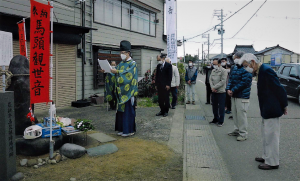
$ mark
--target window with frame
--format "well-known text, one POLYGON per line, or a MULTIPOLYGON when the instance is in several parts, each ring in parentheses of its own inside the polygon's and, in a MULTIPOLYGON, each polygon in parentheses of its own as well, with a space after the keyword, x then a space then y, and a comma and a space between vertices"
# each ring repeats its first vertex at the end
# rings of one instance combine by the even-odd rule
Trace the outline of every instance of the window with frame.
MULTIPOLYGON (((98 50, 97 55, 97 59, 95 60, 108 60, 111 65, 112 60, 113 61, 115 61, 117 66, 121 61, 122 61, 120 57, 120 51, 106 50, 98 50)), ((101 68, 99 65, 98 61, 94 61, 97 63, 93 64, 97 67, 95 67, 96 71, 95 73, 96 75, 94 79, 95 82, 94 86, 95 88, 99 88, 99 86, 101 86, 105 85, 105 78, 106 74, 100 72, 101 68)))
POLYGON ((286 66, 288 67, 284 67, 282 71, 282 75, 286 76, 290 76, 289 75, 291 68, 292 67, 286 66))
POLYGON ((156 17, 156 13, 152 12, 148 10, 138 6, 125 0, 97 0, 94 4, 94 22, 95 22, 128 30, 152 36, 156 36, 156 22, 155 24, 156 17))

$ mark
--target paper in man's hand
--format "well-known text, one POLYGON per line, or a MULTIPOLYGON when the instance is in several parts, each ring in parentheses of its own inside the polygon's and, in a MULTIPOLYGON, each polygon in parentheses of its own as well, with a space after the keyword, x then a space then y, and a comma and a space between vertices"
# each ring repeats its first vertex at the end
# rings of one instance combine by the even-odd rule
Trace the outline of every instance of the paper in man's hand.
POLYGON ((105 71, 105 73, 111 73, 111 70, 112 68, 109 63, 108 60, 99 60, 98 58, 98 62, 101 68, 101 69, 105 71))

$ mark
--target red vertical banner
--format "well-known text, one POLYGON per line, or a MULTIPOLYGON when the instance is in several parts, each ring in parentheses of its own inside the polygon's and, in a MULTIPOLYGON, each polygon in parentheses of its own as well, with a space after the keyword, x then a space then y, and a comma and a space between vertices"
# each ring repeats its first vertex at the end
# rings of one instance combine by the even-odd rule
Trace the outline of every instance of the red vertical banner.
POLYGON ((25 23, 23 20, 22 22, 18 24, 19 32, 19 39, 20 51, 20 55, 22 55, 26 57, 27 57, 26 43, 25 32, 25 23))
POLYGON ((49 60, 50 52, 49 54, 50 36, 50 10, 51 6, 44 4, 31 0, 31 4, 30 27, 30 98, 31 104, 45 102, 49 102, 49 80, 50 78, 49 73, 49 60))

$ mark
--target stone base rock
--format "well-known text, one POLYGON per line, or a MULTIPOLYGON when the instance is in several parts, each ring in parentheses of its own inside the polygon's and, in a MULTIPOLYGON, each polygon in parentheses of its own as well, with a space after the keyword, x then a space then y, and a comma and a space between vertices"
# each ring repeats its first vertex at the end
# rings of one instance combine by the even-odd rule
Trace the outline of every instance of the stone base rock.
POLYGON ((28 161, 28 159, 22 159, 20 162, 21 167, 22 166, 26 166, 28 161))
POLYGON ((27 166, 30 167, 38 164, 38 160, 36 159, 30 159, 29 161, 28 159, 27 166))
POLYGON ((20 172, 16 173, 11 179, 13 181, 18 181, 24 179, 24 174, 20 172))
POLYGON ((106 145, 102 145, 97 147, 87 149, 87 154, 90 156, 96 156, 110 154, 117 152, 118 150, 117 146, 113 144, 104 144, 106 145))
MULTIPOLYGON (((17 154, 28 156, 38 156, 43 155, 49 153, 50 139, 51 138, 39 138, 31 140, 27 140, 22 138, 18 139, 16 139, 16 148, 17 154)), ((55 136, 57 137, 53 137, 53 139, 55 142, 54 148, 55 150, 60 148, 63 144, 63 137, 61 136, 55 136)))
POLYGON ((84 147, 74 144, 67 143, 63 145, 60 150, 61 155, 63 155, 69 158, 75 159, 80 157, 84 155, 86 153, 86 149, 84 147))

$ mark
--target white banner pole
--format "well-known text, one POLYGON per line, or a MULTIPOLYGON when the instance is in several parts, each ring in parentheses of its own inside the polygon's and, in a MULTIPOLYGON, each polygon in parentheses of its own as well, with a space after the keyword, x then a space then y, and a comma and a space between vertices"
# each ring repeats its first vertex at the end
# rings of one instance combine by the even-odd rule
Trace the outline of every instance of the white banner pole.
POLYGON ((25 44, 26 58, 28 58, 27 50, 27 46, 26 35, 26 29, 25 22, 25 18, 23 18, 24 26, 24 32, 25 44))
POLYGON ((171 60, 172 63, 176 63, 177 64, 177 23, 177 9, 176 0, 169 0, 167 1, 166 2, 166 7, 167 33, 167 52, 168 56, 171 60))
POLYGON ((52 160, 53 156, 54 146, 54 142, 52 138, 52 132, 53 128, 52 122, 53 116, 52 111, 53 113, 52 106, 52 97, 53 91, 52 93, 52 88, 53 78, 52 80, 53 75, 53 1, 51 1, 50 4, 52 7, 50 10, 50 14, 51 14, 50 18, 51 26, 50 35, 51 35, 50 52, 50 102, 51 100, 50 105, 50 124, 50 157, 52 160))

